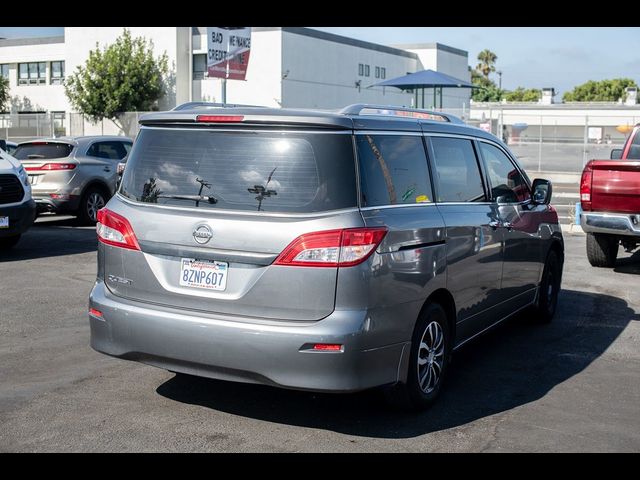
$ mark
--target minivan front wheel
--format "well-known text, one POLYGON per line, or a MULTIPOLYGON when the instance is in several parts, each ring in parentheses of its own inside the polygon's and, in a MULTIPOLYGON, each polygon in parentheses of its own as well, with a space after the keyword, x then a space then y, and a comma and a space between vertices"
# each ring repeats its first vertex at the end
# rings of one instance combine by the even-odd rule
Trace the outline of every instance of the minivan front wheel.
POLYGON ((446 375, 450 351, 449 329, 446 312, 442 306, 436 303, 432 303, 425 308, 420 317, 414 331, 411 347, 408 374, 406 383, 398 383, 386 391, 387 400, 394 406, 404 410, 416 410, 423 409, 431 405, 438 395, 446 375))
POLYGON ((103 191, 97 187, 90 187, 84 194, 81 200, 78 214, 78 218, 82 224, 89 225, 95 224, 97 220, 97 212, 106 205, 107 200, 103 191))

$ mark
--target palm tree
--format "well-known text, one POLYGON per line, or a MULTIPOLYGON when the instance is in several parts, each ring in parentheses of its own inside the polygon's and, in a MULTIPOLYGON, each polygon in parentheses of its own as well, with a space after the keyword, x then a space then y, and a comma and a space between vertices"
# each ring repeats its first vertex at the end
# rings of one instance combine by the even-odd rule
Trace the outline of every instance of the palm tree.
POLYGON ((477 58, 479 62, 476 68, 484 77, 488 79, 490 73, 496 70, 495 65, 497 59, 497 55, 488 49, 484 49, 478 54, 477 58))

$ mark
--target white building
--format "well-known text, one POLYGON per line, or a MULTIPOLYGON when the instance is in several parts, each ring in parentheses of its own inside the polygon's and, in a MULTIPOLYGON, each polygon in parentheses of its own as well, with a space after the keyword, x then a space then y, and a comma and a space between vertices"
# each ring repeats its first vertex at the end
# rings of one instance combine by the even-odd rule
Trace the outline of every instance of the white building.
MULTIPOLYGON (((300 27, 259 27, 252 30, 251 52, 245 81, 229 80, 227 84, 227 102, 271 106, 332 109, 355 103, 378 103, 410 106, 414 103, 414 94, 391 87, 371 87, 374 83, 425 69, 432 69, 469 82, 468 52, 436 43, 390 47, 300 27)), ((64 93, 63 78, 87 60, 90 50, 113 43, 122 33, 123 27, 66 27, 62 37, 0 40, 0 73, 10 78, 11 112, 55 112, 59 122, 69 122, 68 113, 73 111, 64 93)), ((205 78, 207 45, 206 27, 128 27, 133 37, 142 36, 153 41, 155 53, 167 53, 171 72, 169 93, 160 102, 160 109, 169 109, 180 103, 202 100, 221 102, 222 80, 205 78)), ((468 110, 470 94, 468 89, 444 89, 443 108, 468 110)), ((432 107, 432 94, 425 94, 425 107, 432 107)))

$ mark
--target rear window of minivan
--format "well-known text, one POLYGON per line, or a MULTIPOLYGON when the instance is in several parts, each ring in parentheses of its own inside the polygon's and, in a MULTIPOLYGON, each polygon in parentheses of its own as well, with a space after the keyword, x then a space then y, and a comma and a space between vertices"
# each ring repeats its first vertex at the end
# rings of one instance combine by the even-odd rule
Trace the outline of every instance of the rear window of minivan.
POLYGON ((63 158, 68 157, 73 149, 73 145, 62 143, 29 143, 19 145, 13 154, 14 157, 19 160, 30 160, 63 158))
POLYGON ((198 129, 142 128, 131 152, 122 182, 120 193, 130 199, 141 202, 175 206, 214 209, 294 213, 309 213, 355 207, 357 203, 355 168, 352 139, 349 134, 300 132, 205 130, 198 129))

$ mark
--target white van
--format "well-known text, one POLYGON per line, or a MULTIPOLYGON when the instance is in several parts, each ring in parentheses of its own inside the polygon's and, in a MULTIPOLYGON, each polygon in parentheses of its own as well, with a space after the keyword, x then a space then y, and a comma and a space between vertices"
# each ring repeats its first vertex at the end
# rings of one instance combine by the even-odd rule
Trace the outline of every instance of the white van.
POLYGON ((36 211, 36 206, 32 196, 28 175, 21 163, 4 150, 4 141, 0 141, 0 250, 11 248, 19 241, 20 237, 34 222, 36 211))

